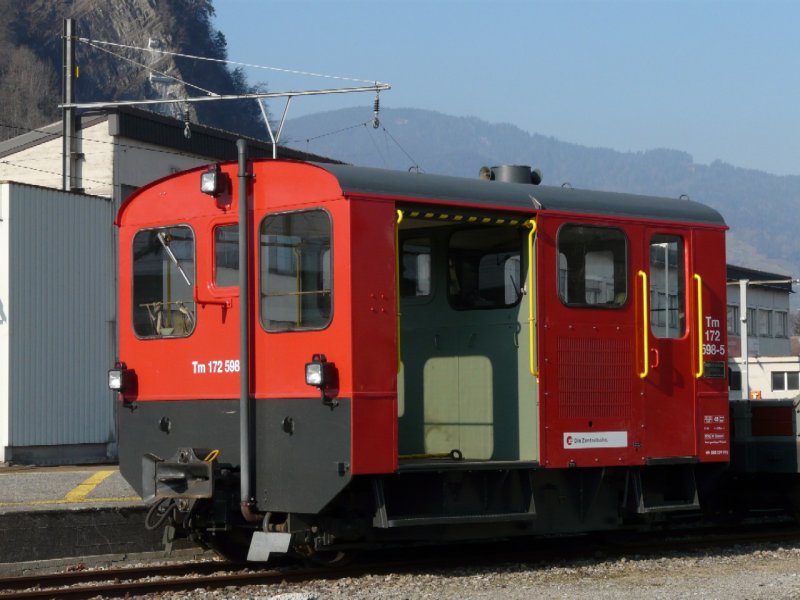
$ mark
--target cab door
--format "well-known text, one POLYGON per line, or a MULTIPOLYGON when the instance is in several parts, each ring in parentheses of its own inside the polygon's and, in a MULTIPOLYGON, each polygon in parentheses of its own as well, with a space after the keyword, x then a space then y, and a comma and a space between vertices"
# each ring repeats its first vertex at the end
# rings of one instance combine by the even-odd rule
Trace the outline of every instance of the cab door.
POLYGON ((693 342, 697 334, 693 291, 695 283, 689 261, 689 232, 684 228, 659 228, 645 228, 643 259, 645 263, 637 273, 641 313, 638 331, 642 338, 642 361, 640 374, 643 384, 645 438, 643 446, 646 459, 696 456, 696 389, 695 378, 696 346, 693 342))
POLYGON ((612 224, 608 220, 571 218, 567 222, 541 215, 537 232, 539 263, 539 318, 538 327, 541 412, 543 416, 542 449, 544 464, 555 467, 582 466, 614 466, 642 463, 640 351, 637 342, 637 309, 636 266, 642 263, 641 227, 634 224, 612 224))

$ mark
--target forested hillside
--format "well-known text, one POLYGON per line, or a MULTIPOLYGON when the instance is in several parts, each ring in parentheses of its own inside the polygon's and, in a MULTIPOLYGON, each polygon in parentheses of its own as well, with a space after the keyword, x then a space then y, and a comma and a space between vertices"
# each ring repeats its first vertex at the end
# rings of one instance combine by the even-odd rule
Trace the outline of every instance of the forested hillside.
POLYGON ((793 275, 800 275, 800 176, 777 176, 758 171, 739 168, 718 161, 709 165, 695 163, 691 155, 675 150, 657 149, 644 152, 621 152, 600 148, 590 148, 527 132, 508 124, 491 124, 476 118, 455 117, 420 109, 382 109, 380 128, 371 127, 371 107, 345 109, 297 118, 287 122, 286 135, 294 147, 330 156, 359 165, 403 169, 418 165, 424 172, 477 177, 479 167, 503 164, 529 164, 543 170, 544 185, 561 185, 566 182, 576 188, 587 188, 675 197, 683 196, 712 205, 721 211, 730 226, 728 260, 735 264, 793 275))
MULTIPOLYGON (((11 138, 28 130, 60 119, 62 47, 63 18, 74 18, 77 37, 145 48, 150 44, 159 49, 219 59, 227 58, 226 37, 212 27, 213 5, 212 0, 0 0, 0 55, 3 59, 0 63, 0 139, 11 138)), ((205 93, 171 80, 165 83, 150 79, 147 67, 220 94, 242 93, 250 90, 241 72, 230 70, 220 63, 190 60, 113 46, 93 46, 83 41, 76 44, 76 59, 80 75, 76 82, 76 101, 85 101, 195 96, 205 93)), ((234 111, 228 103, 206 103, 190 108, 191 121, 261 137, 264 133, 258 106, 253 102, 248 104, 239 103, 234 111)), ((161 109, 183 118, 184 106, 161 109)))

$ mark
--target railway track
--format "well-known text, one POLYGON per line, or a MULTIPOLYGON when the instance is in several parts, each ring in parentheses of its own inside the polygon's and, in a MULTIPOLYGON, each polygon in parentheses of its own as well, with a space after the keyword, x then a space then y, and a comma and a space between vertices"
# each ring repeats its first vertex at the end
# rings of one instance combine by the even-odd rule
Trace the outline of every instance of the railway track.
POLYGON ((243 568, 229 563, 214 562, 92 570, 0 579, 0 600, 15 598, 115 598, 194 590, 200 588, 207 590, 251 586, 276 586, 283 583, 345 578, 392 573, 398 574, 469 567, 480 568, 509 563, 548 563, 604 557, 668 555, 688 551, 694 552, 767 543, 776 544, 800 543, 800 527, 786 524, 770 525, 756 524, 734 531, 716 528, 671 535, 651 535, 617 542, 589 537, 548 539, 545 543, 522 543, 518 540, 510 544, 473 544, 451 547, 428 547, 390 551, 379 554, 378 559, 363 560, 346 567, 330 568, 303 568, 287 561, 265 569, 243 568))

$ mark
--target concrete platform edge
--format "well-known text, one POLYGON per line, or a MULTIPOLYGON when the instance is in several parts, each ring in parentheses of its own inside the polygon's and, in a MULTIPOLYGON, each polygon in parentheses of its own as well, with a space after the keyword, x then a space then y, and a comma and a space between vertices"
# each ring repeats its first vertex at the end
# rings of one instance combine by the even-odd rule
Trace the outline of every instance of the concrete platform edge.
MULTIPOLYGON (((130 556, 142 553, 160 553, 163 558, 162 530, 148 531, 144 526, 146 510, 144 506, 128 507, 95 507, 86 509, 18 512, 0 513, 0 568, 6 565, 69 559, 73 562, 84 562, 92 557, 105 556, 130 556)), ((175 545, 175 550, 193 549, 197 552, 203 552, 185 539, 175 545)))

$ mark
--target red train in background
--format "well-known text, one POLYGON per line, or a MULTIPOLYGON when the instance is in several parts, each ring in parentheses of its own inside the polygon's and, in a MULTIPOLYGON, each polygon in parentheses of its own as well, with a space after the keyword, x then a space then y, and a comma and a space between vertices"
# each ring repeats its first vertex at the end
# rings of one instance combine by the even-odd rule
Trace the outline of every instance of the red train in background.
MULTIPOLYGON (((718 212, 698 202, 542 186, 528 167, 496 167, 470 179, 278 160, 248 161, 241 146, 239 161, 176 174, 140 189, 119 210, 120 358, 109 379, 119 394, 119 454, 122 474, 151 505, 150 525, 167 523, 173 535, 190 534, 232 559, 266 560, 271 552, 290 552, 335 561, 348 550, 408 542, 487 538, 652 527, 677 513, 722 512, 753 503, 742 491, 751 477, 769 475, 774 497, 792 497, 796 479, 796 439, 779 447, 786 460, 761 468, 745 412, 734 435, 727 386, 725 224, 718 212)), ((796 430, 794 412, 780 415, 796 430)))

